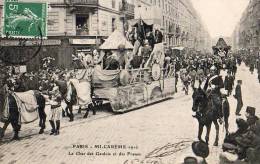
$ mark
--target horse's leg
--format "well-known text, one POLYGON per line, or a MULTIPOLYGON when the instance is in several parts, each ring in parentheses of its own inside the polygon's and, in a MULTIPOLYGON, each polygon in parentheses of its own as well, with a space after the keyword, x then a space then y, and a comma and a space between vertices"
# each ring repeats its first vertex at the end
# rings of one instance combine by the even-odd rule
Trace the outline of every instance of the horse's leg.
POLYGON ((78 112, 78 114, 81 114, 82 109, 83 108, 79 107, 78 112))
POLYGON ((66 115, 65 111, 67 107, 66 108, 62 110, 62 117, 66 117, 66 115))
POLYGON ((94 102, 92 104, 92 109, 93 115, 96 115, 96 108, 98 107, 98 103, 94 102))
POLYGON ((201 141, 202 140, 201 137, 203 131, 203 127, 204 127, 200 122, 199 124, 199 128, 198 135, 198 139, 201 141))
POLYGON ((83 118, 87 118, 89 113, 90 107, 90 105, 88 105, 87 109, 86 107, 86 112, 84 116, 83 117, 83 118))
POLYGON ((215 126, 216 130, 216 136, 214 144, 214 146, 218 146, 219 134, 219 125, 217 120, 214 120, 213 122, 215 126))
POLYGON ((211 121, 208 125, 206 125, 207 132, 206 133, 205 140, 208 145, 209 139, 211 128, 211 123, 212 125, 211 121))
POLYGON ((70 113, 69 115, 70 119, 69 121, 72 122, 74 120, 73 109, 73 105, 72 104, 68 104, 68 108, 70 113))
POLYGON ((18 118, 15 120, 11 120, 11 124, 13 128, 14 132, 14 136, 13 136, 12 140, 19 140, 19 131, 21 126, 18 124, 18 118))
POLYGON ((45 111, 44 112, 44 107, 39 107, 39 109, 38 109, 40 121, 39 120, 40 123, 39 124, 41 128, 39 132, 39 134, 43 134, 44 130, 46 127, 45 123, 46 121, 46 116, 47 118, 45 111))
POLYGON ((2 131, 0 135, 0 138, 3 138, 6 130, 8 126, 10 123, 10 121, 6 121, 4 124, 2 131))
POLYGON ((225 128, 226 134, 226 138, 228 136, 229 132, 229 125, 228 118, 224 118, 225 128))
POLYGON ((65 109, 64 116, 66 112, 66 116, 70 117, 69 109, 69 105, 71 104, 68 103, 65 109))

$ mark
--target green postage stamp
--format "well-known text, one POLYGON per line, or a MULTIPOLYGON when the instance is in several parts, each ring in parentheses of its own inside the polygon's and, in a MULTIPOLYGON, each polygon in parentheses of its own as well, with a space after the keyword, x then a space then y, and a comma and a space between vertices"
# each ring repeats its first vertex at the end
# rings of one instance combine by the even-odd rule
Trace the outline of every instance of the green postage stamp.
POLYGON ((40 32, 42 33, 42 37, 45 38, 47 37, 47 3, 34 3, 20 2, 17 0, 5 0, 4 7, 4 18, 3 37, 9 36, 7 37, 26 38, 33 38, 40 37, 40 32))

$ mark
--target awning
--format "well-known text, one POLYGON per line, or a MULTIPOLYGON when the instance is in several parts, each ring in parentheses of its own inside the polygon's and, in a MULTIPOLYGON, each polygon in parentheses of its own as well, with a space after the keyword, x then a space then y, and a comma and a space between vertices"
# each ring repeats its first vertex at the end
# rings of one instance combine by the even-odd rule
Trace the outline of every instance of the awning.
POLYGON ((69 39, 69 43, 73 45, 95 45, 96 43, 96 39, 69 39))
POLYGON ((99 48, 103 50, 115 50, 119 48, 120 46, 124 46, 125 49, 133 49, 133 46, 132 45, 126 38, 123 34, 123 33, 117 30, 113 32, 105 41, 99 48))

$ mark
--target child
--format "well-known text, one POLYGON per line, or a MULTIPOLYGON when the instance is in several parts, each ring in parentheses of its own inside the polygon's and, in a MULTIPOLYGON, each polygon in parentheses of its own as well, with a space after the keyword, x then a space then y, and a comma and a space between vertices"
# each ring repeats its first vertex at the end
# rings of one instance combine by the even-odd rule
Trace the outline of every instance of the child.
POLYGON ((51 110, 50 119, 49 121, 52 128, 50 135, 59 135, 60 124, 60 120, 62 116, 62 112, 61 103, 62 99, 61 95, 59 91, 59 87, 54 84, 54 86, 51 92, 51 110), (56 122, 56 127, 55 125, 56 122))

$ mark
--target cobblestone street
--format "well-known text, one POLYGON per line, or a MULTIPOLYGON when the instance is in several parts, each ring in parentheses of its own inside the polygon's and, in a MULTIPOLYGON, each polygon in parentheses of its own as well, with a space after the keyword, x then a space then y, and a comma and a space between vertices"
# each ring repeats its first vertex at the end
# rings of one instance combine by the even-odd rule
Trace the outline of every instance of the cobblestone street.
MULTIPOLYGON (((74 122, 68 122, 67 118, 62 120, 60 136, 49 136, 50 128, 48 121, 46 131, 42 136, 38 134, 37 122, 23 126, 20 134, 22 139, 19 141, 10 141, 12 134, 11 127, 8 128, 5 138, 1 141, 0 152, 0 163, 10 164, 13 163, 29 163, 68 164, 73 163, 102 164, 116 164, 131 163, 130 161, 137 163, 153 161, 159 161, 164 164, 173 164, 183 162, 184 156, 193 155, 191 149, 191 142, 197 139, 197 132, 198 124, 196 119, 192 118, 192 112, 191 108, 192 104, 191 94, 185 96, 183 92, 178 92, 172 99, 143 108, 138 110, 123 114, 117 115, 103 111, 98 112, 94 117, 91 112, 89 118, 85 119, 77 117, 74 122), (164 148, 168 144, 172 145, 172 153, 159 158, 146 158, 157 148, 164 148), (121 149, 110 148, 109 145, 121 145, 126 146, 121 149), (175 143, 183 143, 174 147, 175 143), (84 148, 78 146, 83 144, 84 148)), ((244 107, 241 113, 244 114, 244 110, 247 105, 255 106, 256 107, 260 106, 260 100, 254 98, 259 95, 260 85, 257 83, 256 74, 251 75, 246 67, 243 64, 238 70, 237 79, 243 79, 243 84, 242 89, 244 100, 244 107)), ((221 150, 221 144, 225 133, 221 125, 220 132, 221 139, 218 147, 213 147, 215 132, 213 124, 210 140, 210 155, 207 160, 210 164, 218 163, 218 157, 221 150)), ((235 111, 236 103, 234 98, 230 95, 229 100, 231 107, 230 127, 231 131, 235 131, 235 111)))

